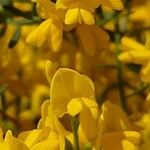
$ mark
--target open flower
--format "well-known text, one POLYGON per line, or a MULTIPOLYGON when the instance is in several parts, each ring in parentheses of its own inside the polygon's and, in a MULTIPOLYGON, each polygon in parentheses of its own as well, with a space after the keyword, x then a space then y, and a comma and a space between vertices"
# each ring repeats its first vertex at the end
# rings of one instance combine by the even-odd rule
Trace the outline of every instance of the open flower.
POLYGON ((121 109, 118 105, 114 104, 109 101, 106 101, 102 106, 102 112, 100 115, 99 122, 98 135, 96 141, 95 148, 96 150, 100 150, 101 148, 104 150, 114 150, 112 149, 119 150, 135 150, 138 148, 140 140, 140 133, 136 131, 133 131, 137 129, 133 129, 125 113, 121 109))
POLYGON ((37 46, 40 47, 47 42, 50 48, 51 49, 56 52, 61 48, 62 39, 63 31, 62 19, 63 13, 55 8, 55 4, 52 2, 48 0, 38 0, 37 3, 37 8, 38 14, 46 21, 44 21, 28 36, 27 41, 28 43, 32 43, 37 46))
POLYGON ((38 128, 34 130, 23 132, 19 135, 19 139, 21 139, 27 146, 30 150, 45 150, 49 149, 54 150, 64 150, 65 146, 65 136, 66 138, 69 134, 70 133, 66 131, 63 126, 58 119, 58 118, 53 112, 49 100, 48 100, 44 102, 42 106, 42 115, 38 125, 38 128))
POLYGON ((62 69, 58 69, 54 76, 51 84, 50 99, 52 107, 52 109, 57 116, 61 118, 62 117, 66 114, 68 114, 73 117, 77 115, 79 115, 80 127, 89 140, 95 137, 97 133, 97 121, 99 112, 98 111, 98 106, 95 100, 94 89, 93 83, 87 76, 79 74, 79 73, 70 69, 64 68, 60 68, 62 69), (87 126, 86 122, 89 122, 90 126, 87 126))
POLYGON ((59 9, 63 9, 67 10, 64 23, 67 24, 67 25, 79 23, 79 24, 83 23, 89 25, 93 24, 95 23, 94 16, 92 14, 94 11, 97 6, 98 8, 99 2, 98 0, 90 0, 92 1, 84 0, 75 0, 77 1, 71 0, 67 0, 69 1, 63 0, 57 0, 56 5, 57 8, 59 9))

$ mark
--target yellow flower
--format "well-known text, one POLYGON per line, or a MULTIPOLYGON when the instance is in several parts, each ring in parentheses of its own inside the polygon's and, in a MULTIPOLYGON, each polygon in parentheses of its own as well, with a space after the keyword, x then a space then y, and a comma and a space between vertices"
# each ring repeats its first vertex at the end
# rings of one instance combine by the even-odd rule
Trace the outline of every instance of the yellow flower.
POLYGON ((149 1, 145 2, 143 5, 135 6, 137 5, 133 6, 132 11, 133 12, 129 15, 129 19, 134 22, 140 22, 143 24, 141 25, 148 26, 150 25, 150 15, 149 17, 150 2, 149 1))
POLYGON ((45 127, 49 127, 56 132, 59 133, 59 132, 65 134, 65 130, 63 126, 60 122, 58 118, 54 113, 52 109, 52 107, 50 101, 51 100, 48 100, 44 102, 41 108, 41 118, 38 124, 38 128, 41 129, 45 127))
POLYGON ((47 78, 50 84, 51 84, 52 79, 58 67, 57 64, 53 63, 52 61, 48 60, 46 63, 46 72, 47 78))
POLYGON ((61 117, 62 116, 66 113, 67 113, 67 106, 72 99, 75 98, 81 98, 83 97, 94 100, 95 98, 94 91, 94 87, 92 82, 89 78, 79 74, 79 73, 70 69, 64 68, 60 68, 62 69, 58 69, 53 78, 51 85, 51 89, 50 94, 52 107, 57 116, 61 117), (84 91, 83 89, 84 87, 84 91))
POLYGON ((56 5, 57 8, 59 9, 63 9, 67 10, 65 18, 65 24, 74 24, 79 23, 79 24, 83 23, 89 25, 94 24, 95 22, 94 18, 92 14, 94 12, 95 8, 97 8, 99 4, 99 1, 97 0, 90 0, 92 1, 84 0, 76 0, 78 1, 70 0, 57 0, 56 5))
POLYGON ((109 47, 108 35, 100 29, 94 25, 92 26, 86 26, 86 24, 84 29, 84 25, 79 25, 79 26, 83 26, 78 30, 78 26, 77 27, 77 33, 79 37, 80 35, 82 39, 80 44, 82 47, 77 48, 71 43, 74 41, 68 40, 70 41, 64 40, 63 43, 62 48, 60 52, 58 53, 51 52, 49 59, 51 61, 47 63, 47 70, 46 68, 48 81, 51 83, 53 77, 57 69, 63 67, 72 69, 84 74, 90 77, 94 82, 96 89, 95 87, 96 92, 95 90, 96 95, 100 93, 109 85, 110 85, 110 82, 114 82, 115 77, 115 73, 113 70, 113 74, 108 74, 109 70, 105 69, 100 69, 98 66, 101 64, 113 64, 114 62, 113 56, 113 52, 107 50, 109 47), (89 48, 94 44, 95 49, 94 55, 91 56, 85 52, 85 48, 83 51, 83 46, 88 50, 90 54, 94 52, 89 48), (90 37, 95 39, 95 41, 90 39, 90 37), (93 31, 96 27, 97 32, 93 31), (87 45, 82 42, 86 41, 87 45), (86 36, 83 37, 83 32, 86 36), (102 39, 101 35, 102 36, 104 37, 102 39), (99 86, 99 85, 103 85, 104 86, 99 86), (79 33, 78 31, 82 31, 79 33), (100 42, 97 41, 102 41, 100 42))
POLYGON ((48 100, 44 102, 41 109, 42 111, 42 115, 41 120, 40 120, 38 125, 38 129, 33 130, 29 131, 23 132, 19 135, 19 139, 23 140, 26 145, 32 150, 45 150, 49 149, 54 150, 64 150, 65 144, 65 137, 68 136, 69 132, 66 131, 63 126, 58 119, 58 117, 53 113, 51 105, 49 100, 48 100))
POLYGON ((62 36, 63 33, 62 32, 63 28, 61 23, 59 21, 50 19, 48 19, 42 23, 28 36, 27 41, 28 43, 32 43, 38 46, 39 47, 41 47, 43 44, 48 43, 48 44, 50 48, 51 49, 56 52, 61 48, 62 36), (40 37, 39 35, 40 33, 40 37))
POLYGON ((143 66, 141 70, 141 73, 140 74, 143 81, 148 82, 150 81, 150 75, 149 77, 150 69, 150 53, 148 45, 149 41, 148 43, 149 38, 147 38, 147 43, 146 41, 147 45, 146 46, 139 43, 132 39, 125 37, 123 37, 121 43, 122 41, 122 48, 124 51, 119 55, 119 59, 123 62, 132 63, 138 64, 143 66))
POLYGON ((65 24, 69 25, 70 24, 74 24, 79 23, 79 24, 83 23, 89 25, 91 25, 95 23, 95 21, 93 15, 88 11, 82 9, 76 8, 71 8, 73 9, 69 9, 66 14, 65 23, 65 24))
POLYGON ((132 129, 132 127, 126 115, 121 109, 118 105, 114 104, 109 101, 106 101, 102 106, 102 112, 100 115, 99 121, 98 136, 97 136, 95 149, 98 150, 102 148, 102 149, 107 150, 114 150, 112 149, 119 150, 125 150, 127 149, 136 150, 139 145, 140 139, 140 133, 137 132, 132 129))
POLYGON ((50 48, 51 49, 56 52, 60 49, 62 41, 63 29, 62 19, 63 13, 55 8, 55 4, 52 2, 48 0, 44 0, 44 1, 39 0, 38 2, 37 0, 37 10, 39 15, 44 19, 47 19, 41 23, 28 37, 27 40, 28 43, 32 43, 37 46, 40 47, 44 44, 48 44, 50 48))
POLYGON ((54 76, 51 84, 50 99, 52 107, 52 109, 57 116, 61 118, 66 113, 73 117, 79 114, 80 127, 88 139, 90 140, 96 137, 97 133, 97 121, 99 112, 98 111, 98 106, 96 102, 95 101, 94 89, 93 82, 86 76, 80 74, 70 69, 64 68, 60 68, 62 69, 58 69, 54 76), (86 122, 89 122, 90 126, 87 126, 86 122))
POLYGON ((47 127, 46 128, 40 129, 36 129, 31 131, 23 132, 19 135, 19 139, 21 139, 27 146, 30 150, 43 150, 41 149, 46 150, 48 149, 55 150, 59 149, 59 141, 56 136, 56 134, 54 137, 54 133, 52 133, 51 129, 47 127), (51 134, 53 134, 53 138, 50 138, 51 134))

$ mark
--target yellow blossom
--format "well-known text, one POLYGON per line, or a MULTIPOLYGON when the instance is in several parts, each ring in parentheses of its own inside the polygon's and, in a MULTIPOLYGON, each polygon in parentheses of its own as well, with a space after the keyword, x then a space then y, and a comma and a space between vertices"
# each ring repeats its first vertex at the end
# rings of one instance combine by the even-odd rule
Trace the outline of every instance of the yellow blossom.
POLYGON ((113 150, 114 148, 117 150, 122 150, 127 149, 136 150, 139 144, 140 140, 140 133, 137 132, 132 129, 132 127, 126 115, 121 109, 119 106, 108 101, 106 101, 102 106, 102 112, 100 115, 99 122, 98 135, 96 141, 96 150, 98 150, 101 148, 105 150, 113 150))
MULTIPOLYGON (((141 77, 143 81, 149 82, 150 80, 149 71, 150 73, 150 54, 149 47, 146 46, 139 43, 132 39, 125 37, 122 40, 122 49, 125 51, 119 55, 119 59, 123 62, 132 63, 138 64, 143 66, 141 70, 141 77)), ((147 41, 148 39, 149 39, 148 37, 147 41)), ((149 42, 145 42, 147 43, 149 42)))
POLYGON ((122 10, 124 8, 123 4, 121 0, 100 0, 100 4, 102 5, 106 5, 105 6, 119 10, 122 10))
POLYGON ((36 150, 36 149, 40 150, 44 149, 45 150, 49 149, 56 150, 61 149, 59 150, 64 150, 65 143, 64 138, 66 136, 69 134, 64 128, 62 124, 61 124, 56 116, 53 112, 51 108, 50 101, 48 100, 47 102, 46 100, 42 106, 42 116, 40 121, 38 125, 38 129, 33 130, 29 131, 23 132, 19 135, 19 139, 21 139, 27 146, 29 148, 32 150, 36 150))
POLYGON ((48 0, 44 0, 44 1, 39 0, 38 2, 37 0, 37 10, 40 16, 44 19, 47 19, 41 23, 28 37, 27 40, 28 43, 32 43, 37 46, 40 47, 45 43, 49 45, 50 49, 51 49, 56 52, 59 51, 60 47, 61 47, 63 31, 63 26, 61 16, 63 14, 58 11, 60 10, 56 10, 55 5, 54 3, 48 0), (40 33, 40 37, 39 35, 40 33))
POLYGON ((94 90, 92 85, 91 87, 91 82, 84 77, 86 76, 81 75, 75 71, 66 68, 62 69, 59 69, 55 74, 52 81, 50 95, 54 112, 60 117, 66 113, 67 111, 67 106, 71 99, 75 98, 79 98, 86 97, 84 98, 94 99, 94 90), (84 87, 84 90, 81 89, 84 87), (61 102, 60 100, 61 98, 61 102))
POLYGON ((67 10, 65 18, 65 24, 73 24, 80 23, 78 24, 84 23, 88 25, 94 24, 95 23, 94 16, 93 17, 92 13, 97 6, 98 8, 99 2, 98 0, 93 0, 89 2, 90 1, 84 0, 78 0, 76 1, 72 0, 68 1, 64 0, 57 0, 56 5, 57 8, 61 9, 65 9, 67 10))
POLYGON ((135 5, 132 9, 132 12, 129 17, 130 20, 134 22, 141 22, 142 24, 142 26, 149 26, 150 24, 150 15, 149 17, 150 2, 148 1, 143 4, 138 6, 135 5))
POLYGON ((12 136, 12 134, 10 130, 8 131, 7 132, 4 139, 3 138, 3 134, 1 128, 0 131, 0 145, 3 150, 14 150, 12 149, 19 150, 29 150, 25 144, 26 143, 24 143, 19 139, 16 138, 12 136))
POLYGON ((57 116, 61 118, 65 113, 68 113, 71 117, 75 116, 79 114, 80 126, 82 129, 84 133, 89 140, 95 137, 97 133, 96 134, 97 127, 96 123, 97 121, 99 112, 98 111, 98 106, 94 98, 94 87, 92 81, 87 77, 78 73, 77 72, 70 69, 65 68, 61 68, 56 72, 53 78, 51 85, 51 89, 50 93, 52 109, 57 116), (86 122, 90 120, 90 126, 86 126, 86 122))

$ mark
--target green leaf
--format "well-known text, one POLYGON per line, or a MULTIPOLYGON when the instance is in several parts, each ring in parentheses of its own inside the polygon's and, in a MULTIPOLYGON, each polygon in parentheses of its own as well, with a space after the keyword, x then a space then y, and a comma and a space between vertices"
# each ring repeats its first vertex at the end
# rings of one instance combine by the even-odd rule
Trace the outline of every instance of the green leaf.
POLYGON ((10 41, 8 46, 10 47, 8 48, 13 48, 17 43, 21 35, 21 29, 19 25, 17 25, 16 28, 16 30, 13 35, 11 41, 10 41))

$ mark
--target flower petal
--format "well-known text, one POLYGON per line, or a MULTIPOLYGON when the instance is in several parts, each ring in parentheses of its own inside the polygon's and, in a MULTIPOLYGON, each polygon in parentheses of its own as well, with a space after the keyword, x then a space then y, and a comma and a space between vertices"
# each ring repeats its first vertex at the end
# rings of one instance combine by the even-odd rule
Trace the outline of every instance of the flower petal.
POLYGON ((106 132, 118 131, 131 130, 131 126, 128 119, 126 115, 120 107, 116 104, 111 103, 110 101, 107 101, 103 104, 102 109, 102 113, 101 115, 103 116, 105 127, 106 132))
POLYGON ((60 117, 65 113, 67 112, 67 106, 71 99, 79 97, 86 97, 90 99, 95 99, 94 90, 93 92, 93 87, 91 87, 91 81, 90 83, 81 75, 75 71, 66 68, 62 68, 58 70, 54 76, 53 80, 52 81, 50 94, 52 106, 52 108, 56 114, 56 115, 60 117))
POLYGON ((42 45, 45 41, 47 37, 49 32, 48 32, 50 28, 51 24, 51 19, 49 19, 43 22, 32 32, 30 32, 32 33, 28 35, 30 36, 28 36, 26 41, 28 42, 26 43, 33 43, 33 44, 38 46, 38 47, 42 46, 42 45))
POLYGON ((73 8, 75 9, 69 9, 66 14, 65 19, 65 24, 69 25, 72 24, 76 24, 77 22, 79 9, 77 8, 73 8))
POLYGON ((119 10, 123 10, 124 8, 123 4, 121 0, 100 0, 100 4, 102 5, 106 5, 107 7, 111 7, 111 8, 119 10))
POLYGON ((75 116, 81 112, 82 108, 82 104, 80 103, 80 99, 79 98, 75 98, 71 100, 67 106, 68 113, 72 116, 75 116))
POLYGON ((78 17, 80 16, 81 18, 78 18, 78 21, 79 21, 80 25, 82 21, 84 22, 85 24, 87 24, 87 25, 92 25, 95 24, 94 16, 91 14, 92 13, 86 10, 83 9, 80 9, 80 14, 78 15, 78 17), (81 16, 80 15, 81 15, 81 16), (80 21, 79 20, 80 20, 80 21))

